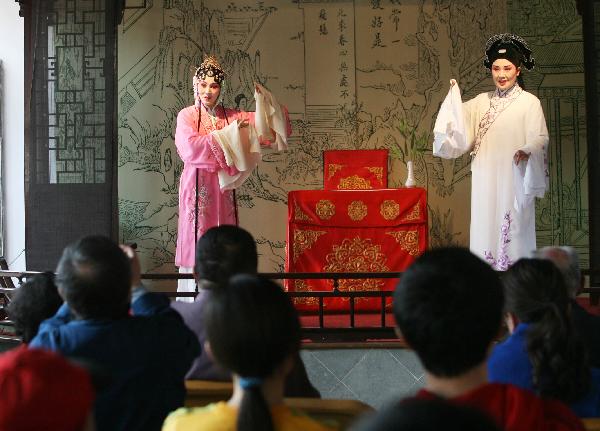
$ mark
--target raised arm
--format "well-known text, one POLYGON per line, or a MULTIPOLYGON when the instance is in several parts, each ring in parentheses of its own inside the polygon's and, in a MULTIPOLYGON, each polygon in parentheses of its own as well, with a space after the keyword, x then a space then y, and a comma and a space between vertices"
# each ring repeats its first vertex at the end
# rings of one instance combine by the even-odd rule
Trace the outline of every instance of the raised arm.
POLYGON ((471 101, 464 103, 462 101, 458 85, 453 78, 450 82, 451 87, 439 110, 434 127, 433 155, 436 156, 449 159, 458 157, 471 149, 472 145, 472 133, 469 129, 470 123, 470 111, 471 101))
POLYGON ((194 107, 184 109, 178 114, 177 121, 177 125, 175 137, 175 144, 179 155, 185 163, 200 165, 204 167, 213 167, 217 169, 229 170, 230 169, 226 164, 223 152, 211 134, 202 134, 197 129, 197 115, 194 107))
POLYGON ((254 116, 254 123, 260 141, 262 145, 270 145, 278 150, 283 150, 287 149, 287 139, 291 134, 292 130, 289 118, 289 113, 286 107, 278 103, 274 96, 260 84, 255 83, 255 88, 256 112, 254 116))

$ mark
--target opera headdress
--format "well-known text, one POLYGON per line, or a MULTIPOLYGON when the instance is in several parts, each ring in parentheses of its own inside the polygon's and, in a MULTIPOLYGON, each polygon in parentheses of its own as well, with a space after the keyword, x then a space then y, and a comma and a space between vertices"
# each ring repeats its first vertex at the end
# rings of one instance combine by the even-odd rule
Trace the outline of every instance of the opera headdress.
POLYGON ((226 75, 224 70, 217 60, 214 56, 211 55, 206 57, 200 66, 196 70, 194 76, 195 79, 199 78, 204 79, 207 77, 213 77, 215 82, 220 85, 223 81, 226 75))
POLYGON ((485 58, 483 63, 486 68, 491 69, 493 63, 498 59, 506 59, 515 65, 516 67, 523 66, 528 70, 532 70, 535 64, 535 60, 532 56, 532 52, 524 39, 517 35, 506 33, 495 35, 488 39, 485 48, 485 58))

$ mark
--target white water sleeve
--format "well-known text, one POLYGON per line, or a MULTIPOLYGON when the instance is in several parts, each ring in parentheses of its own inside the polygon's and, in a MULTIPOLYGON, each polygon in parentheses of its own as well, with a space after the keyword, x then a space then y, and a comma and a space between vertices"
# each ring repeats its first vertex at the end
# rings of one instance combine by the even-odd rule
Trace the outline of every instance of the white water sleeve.
POLYGON ((470 145, 467 141, 462 102, 459 86, 455 83, 450 89, 439 110, 434 127, 433 155, 447 159, 459 157, 470 149, 470 145))
POLYGON ((280 105, 272 94, 258 83, 260 92, 255 90, 254 97, 256 102, 255 119, 256 131, 259 137, 272 142, 272 146, 279 151, 287 149, 287 127, 286 118, 280 105))
POLYGON ((239 172, 233 176, 222 170, 218 171, 219 184, 221 190, 234 189, 238 187, 248 178, 252 171, 261 160, 261 152, 259 140, 255 129, 251 124, 244 128, 239 129, 238 124, 239 120, 235 120, 222 129, 213 131, 212 134, 224 153, 226 164, 229 166, 234 166, 239 172))

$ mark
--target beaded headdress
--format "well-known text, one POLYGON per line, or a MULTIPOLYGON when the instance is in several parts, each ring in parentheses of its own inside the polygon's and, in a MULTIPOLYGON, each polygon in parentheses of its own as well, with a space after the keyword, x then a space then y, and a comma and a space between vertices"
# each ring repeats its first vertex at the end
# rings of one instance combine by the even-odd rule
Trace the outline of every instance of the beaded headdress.
POLYGON ((525 40, 519 36, 509 33, 497 34, 489 38, 485 47, 485 58, 483 62, 484 66, 489 69, 496 60, 502 58, 510 61, 518 66, 522 65, 528 70, 534 69, 535 60, 532 56, 532 52, 525 40))
POLYGON ((221 84, 223 81, 226 75, 224 70, 221 66, 218 61, 214 56, 211 55, 206 57, 200 66, 195 70, 194 78, 199 78, 204 79, 207 77, 213 77, 216 83, 221 84))

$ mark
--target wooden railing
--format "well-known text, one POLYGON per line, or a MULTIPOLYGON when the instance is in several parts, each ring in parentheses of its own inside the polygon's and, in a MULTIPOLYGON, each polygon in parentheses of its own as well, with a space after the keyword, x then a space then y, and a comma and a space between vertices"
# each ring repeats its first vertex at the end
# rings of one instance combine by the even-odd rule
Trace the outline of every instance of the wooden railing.
MULTIPOLYGON (((262 276, 275 280, 323 279, 332 281, 333 288, 331 291, 287 292, 293 298, 315 298, 318 304, 317 317, 318 324, 314 326, 303 325, 303 337, 314 342, 360 342, 370 340, 395 340, 394 328, 386 324, 386 301, 394 294, 390 291, 341 291, 339 288, 341 279, 399 279, 403 273, 398 272, 324 273, 261 273, 262 276), (349 325, 345 327, 328 327, 325 323, 326 312, 325 300, 329 298, 342 298, 348 300, 348 311, 343 313, 349 316, 349 325), (380 307, 372 313, 378 315, 378 324, 366 326, 357 324, 356 300, 360 298, 380 298, 380 307)), ((167 273, 147 273, 142 275, 142 279, 149 280, 168 280, 193 279, 193 274, 167 273)), ((35 271, 14 271, 0 270, 0 280, 5 279, 16 278, 20 283, 29 276, 39 273, 35 271)), ((158 291, 170 297, 195 297, 197 292, 158 291)), ((589 293, 592 303, 600 297, 600 286, 592 286, 584 289, 584 293, 589 293)), ((15 288, 6 287, 0 282, 0 295, 9 295, 15 288)), ((600 274, 598 270, 583 270, 586 276, 600 274)))
MULTIPOLYGON (((318 303, 317 319, 318 324, 314 326, 303 325, 303 339, 315 342, 360 342, 370 340, 396 340, 393 327, 386 325, 386 300, 392 296, 392 291, 357 291, 347 292, 339 290, 340 280, 345 279, 397 279, 401 276, 400 272, 367 272, 363 273, 261 273, 260 275, 273 280, 324 279, 332 281, 333 287, 332 291, 288 292, 291 298, 315 298, 318 303), (325 302, 326 298, 343 298, 348 300, 348 311, 340 313, 349 316, 349 327, 327 327, 325 323, 325 302), (377 325, 357 326, 357 315, 355 305, 358 298, 379 298, 381 306, 375 311, 371 313, 379 316, 377 325)), ((142 275, 142 279, 149 280, 166 280, 193 279, 193 274, 165 273, 148 273, 142 275)), ((39 272, 27 271, 20 272, 0 270, 0 279, 10 277, 15 278, 21 283, 28 277, 39 272)), ((172 297, 195 297, 197 292, 154 291, 172 297)), ((10 294, 14 289, 0 287, 0 294, 10 294)))

